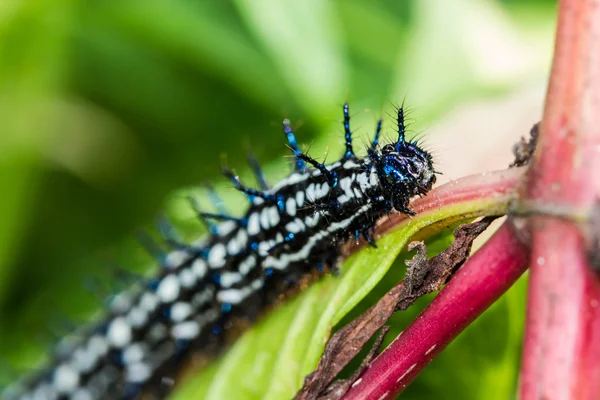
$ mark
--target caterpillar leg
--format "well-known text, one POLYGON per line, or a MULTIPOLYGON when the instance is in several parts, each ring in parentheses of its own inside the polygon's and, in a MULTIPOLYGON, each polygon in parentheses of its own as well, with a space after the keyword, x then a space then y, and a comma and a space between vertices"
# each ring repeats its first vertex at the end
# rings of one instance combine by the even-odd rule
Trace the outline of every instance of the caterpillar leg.
POLYGON ((405 129, 406 131, 404 114, 403 105, 398 108, 397 117, 397 124, 399 137, 398 140, 399 143, 404 143, 405 141, 405 129))
POLYGON ((215 220, 218 221, 233 221, 239 223, 243 225, 245 220, 242 218, 233 217, 228 215, 209 213, 204 212, 200 212, 199 214, 202 218, 215 220))
POLYGON ((292 130, 289 119, 283 119, 283 129, 287 139, 289 145, 295 157, 295 171, 303 171, 306 167, 306 163, 298 156, 302 153, 299 149, 295 135, 292 130))
POLYGON ((256 197, 271 201, 276 202, 278 201, 277 197, 271 194, 265 193, 261 191, 249 188, 241 184, 238 176, 229 169, 223 167, 222 173, 234 184, 235 188, 245 194, 251 201, 256 197))
POLYGON ((343 159, 355 158, 352 145, 352 133, 350 127, 350 123, 349 106, 347 102, 346 102, 343 107, 344 120, 343 121, 345 136, 345 142, 346 150, 343 159))
POLYGON ((321 172, 327 179, 329 184, 333 187, 337 186, 338 179, 336 173, 327 169, 324 163, 320 163, 311 157, 303 153, 301 153, 296 156, 303 161, 311 165, 321 172))
POLYGON ((416 214, 417 213, 413 211, 404 206, 403 207, 397 208, 395 209, 398 211, 402 213, 406 214, 410 216, 415 216, 416 214))
POLYGON ((379 119, 377 123, 374 137, 371 143, 371 145, 368 151, 369 156, 373 157, 376 153, 377 148, 379 144, 379 140, 381 132, 382 126, 382 119, 379 119))
MULTIPOLYGON (((217 235, 217 225, 213 221, 212 214, 206 213, 200 210, 200 206, 196 199, 192 196, 188 196, 187 199, 195 213, 200 220, 205 226, 209 232, 213 235, 217 235)), ((218 215, 226 215, 224 214, 215 214, 218 215)), ((215 194, 216 196, 216 191, 215 194)))
POLYGON ((378 248, 377 247, 375 240, 372 235, 372 233, 370 229, 364 229, 360 232, 362 236, 369 245, 374 248, 378 248))
POLYGON ((261 190, 265 191, 269 189, 269 187, 266 181, 264 174, 260 165, 255 155, 251 151, 247 151, 247 158, 248 162, 256 177, 259 186, 261 190))
POLYGON ((137 234, 137 240, 150 256, 156 260, 160 265, 165 265, 167 254, 164 249, 160 247, 156 241, 144 230, 140 230, 137 234))
POLYGON ((207 183, 203 186, 207 189, 210 200, 211 200, 219 214, 225 215, 229 215, 229 212, 225 206, 225 204, 221 197, 220 197, 215 189, 211 184, 207 183))
POLYGON ((156 223, 156 227, 163 237, 166 243, 170 244, 173 243, 177 243, 181 242, 181 239, 170 220, 164 215, 157 219, 156 223))

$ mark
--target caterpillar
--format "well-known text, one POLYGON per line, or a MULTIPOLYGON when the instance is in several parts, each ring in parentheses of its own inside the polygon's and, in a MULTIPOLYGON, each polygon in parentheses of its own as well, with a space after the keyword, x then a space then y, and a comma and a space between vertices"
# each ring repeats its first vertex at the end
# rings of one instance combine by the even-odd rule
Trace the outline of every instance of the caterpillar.
POLYGON ((247 196, 250 204, 241 218, 224 213, 199 213, 210 225, 210 235, 192 244, 176 244, 176 249, 166 255, 163 266, 153 278, 115 296, 110 303, 104 319, 78 333, 47 367, 9 390, 8 398, 27 400, 48 399, 92 400, 97 399, 134 399, 144 395, 151 398, 163 398, 171 387, 164 384, 165 378, 173 377, 194 354, 215 353, 222 349, 226 335, 240 319, 252 320, 282 295, 297 286, 304 277, 336 269, 343 245, 349 241, 362 239, 376 248, 373 233, 377 220, 393 211, 413 215, 408 207, 411 197, 427 194, 436 180, 431 154, 405 138, 404 108, 398 108, 397 119, 398 137, 396 142, 380 146, 381 120, 377 122, 376 131, 364 158, 356 157, 353 147, 348 103, 343 106, 345 151, 340 160, 330 164, 320 163, 300 150, 289 120, 283 120, 283 131, 294 157, 294 172, 273 186, 268 188, 259 164, 252 159, 251 165, 259 184, 258 190, 244 186, 236 174, 226 168, 223 172, 236 188, 247 196))

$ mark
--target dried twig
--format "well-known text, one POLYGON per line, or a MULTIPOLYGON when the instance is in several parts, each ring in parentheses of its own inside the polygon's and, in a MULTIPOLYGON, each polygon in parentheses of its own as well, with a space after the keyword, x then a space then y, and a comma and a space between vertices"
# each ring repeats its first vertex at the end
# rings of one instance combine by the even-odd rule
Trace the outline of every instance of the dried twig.
MULTIPOLYGON (((387 321, 394 311, 406 309, 422 296, 440 289, 468 257, 473 240, 488 227, 495 217, 486 217, 480 221, 459 226, 454 232, 455 240, 449 248, 432 259, 427 260, 425 245, 421 242, 412 243, 408 249, 417 248, 417 253, 413 259, 407 262, 408 268, 405 280, 400 282, 367 311, 334 334, 330 340, 316 370, 307 377, 303 387, 296 396, 297 400, 315 399, 315 398, 331 400, 338 399, 346 392, 374 355, 378 345, 375 346, 367 360, 351 379, 331 383, 335 377, 360 351, 366 343, 387 321)), ((381 334, 378 341, 384 339, 381 334)))
POLYGON ((530 161, 536 148, 539 134, 539 123, 537 123, 530 129, 530 135, 529 140, 524 139, 526 138, 521 137, 520 141, 514 145, 512 150, 515 157, 514 161, 508 167, 517 167, 527 165, 530 161))

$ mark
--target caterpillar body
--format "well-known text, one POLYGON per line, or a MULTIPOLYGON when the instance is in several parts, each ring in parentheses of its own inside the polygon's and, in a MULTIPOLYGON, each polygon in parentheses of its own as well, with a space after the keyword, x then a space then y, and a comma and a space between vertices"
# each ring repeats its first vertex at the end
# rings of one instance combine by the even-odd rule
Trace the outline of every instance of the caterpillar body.
POLYGON ((24 400, 53 399, 91 400, 100 399, 134 399, 144 395, 154 398, 164 398, 170 386, 164 384, 165 378, 173 377, 193 354, 213 353, 221 349, 224 336, 238 319, 252 319, 280 296, 296 286, 303 277, 326 268, 335 269, 343 246, 349 240, 362 238, 374 246, 373 230, 378 219, 392 212, 414 214, 408 207, 410 198, 428 193, 436 179, 431 155, 417 144, 406 140, 403 109, 398 109, 398 140, 380 148, 381 119, 377 124, 375 136, 364 158, 354 155, 348 103, 344 107, 345 154, 338 162, 321 164, 300 150, 288 120, 283 122, 283 129, 295 159, 293 173, 269 189, 256 162, 252 163, 260 188, 252 189, 243 185, 232 171, 223 171, 236 188, 248 196, 250 204, 243 217, 202 213, 204 219, 215 222, 208 237, 190 245, 181 245, 166 256, 164 266, 154 278, 116 296, 111 303, 104 319, 76 336, 50 365, 37 374, 22 381, 9 391, 7 397, 24 400))

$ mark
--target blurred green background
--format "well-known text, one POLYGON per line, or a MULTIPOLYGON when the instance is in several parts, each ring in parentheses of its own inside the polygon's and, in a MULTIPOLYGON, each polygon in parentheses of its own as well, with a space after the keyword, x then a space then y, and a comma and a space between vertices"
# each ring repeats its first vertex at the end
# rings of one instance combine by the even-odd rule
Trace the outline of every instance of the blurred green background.
MULTIPOLYGON (((244 154, 250 147, 265 164, 272 182, 286 174, 290 167, 280 125, 282 118, 291 117, 299 138, 317 156, 329 150, 335 158, 341 142, 341 104, 350 101, 356 135, 364 142, 380 115, 387 119, 386 129, 392 136, 392 105, 407 101, 412 134, 424 134, 429 148, 440 158, 441 170, 451 179, 471 171, 503 167, 510 158, 510 144, 537 121, 551 58, 555 11, 555 1, 433 0, 394 1, 246 0, 229 1, 187 0, 1 0, 0 5, 0 364, 5 364, 0 381, 10 381, 15 374, 36 364, 68 326, 89 318, 99 307, 98 294, 120 288, 124 280, 115 272, 119 267, 143 273, 154 264, 135 242, 136 229, 150 226, 161 211, 170 216, 187 239, 203 232, 183 198, 205 181, 214 182, 234 211, 244 205, 217 173, 223 161, 247 177, 244 154), (91 278, 99 280, 94 293, 86 289, 91 278)), ((493 355, 477 357, 498 330, 491 320, 483 323, 449 360, 434 363, 412 389, 415 396, 434 395, 439 390, 479 384, 485 374, 513 385, 517 366, 495 365, 493 355)), ((505 309, 518 338, 522 315, 524 284, 505 309)), ((201 203, 210 209, 205 196, 198 194, 201 203)), ((518 359, 518 341, 511 344, 518 359)))

